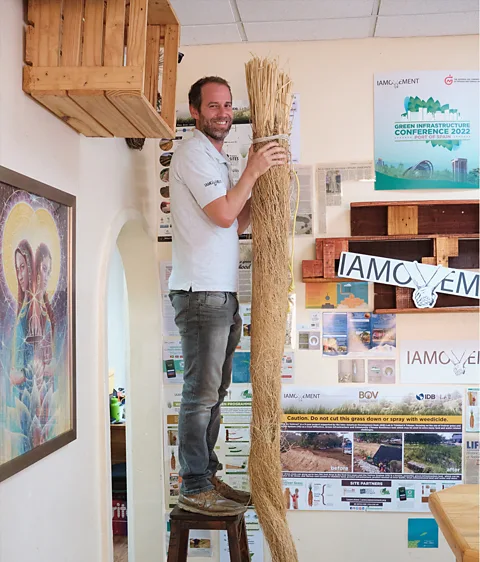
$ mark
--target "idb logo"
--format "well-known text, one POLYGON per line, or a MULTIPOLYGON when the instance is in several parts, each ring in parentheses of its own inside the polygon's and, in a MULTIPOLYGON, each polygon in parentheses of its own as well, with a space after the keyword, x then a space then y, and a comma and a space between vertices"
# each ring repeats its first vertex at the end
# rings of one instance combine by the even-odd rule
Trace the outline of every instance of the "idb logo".
POLYGON ((435 394, 430 394, 420 393, 416 395, 417 400, 421 401, 424 400, 435 400, 436 396, 435 394))
POLYGON ((378 391, 359 391, 359 399, 367 399, 365 400, 376 399, 378 396, 378 391))
POLYGON ((444 80, 445 84, 449 86, 453 84, 454 80, 453 76, 452 75, 448 75, 444 80))

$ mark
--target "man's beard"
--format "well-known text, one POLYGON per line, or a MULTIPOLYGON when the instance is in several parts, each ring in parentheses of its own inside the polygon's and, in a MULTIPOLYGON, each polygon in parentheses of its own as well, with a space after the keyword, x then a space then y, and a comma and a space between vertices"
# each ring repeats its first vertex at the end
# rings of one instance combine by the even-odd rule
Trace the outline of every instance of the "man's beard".
POLYGON ((232 120, 229 116, 222 119, 212 120, 207 120, 200 114, 199 125, 199 130, 211 138, 217 141, 223 141, 227 136, 231 128, 232 124, 232 120), (227 125, 225 128, 217 128, 215 121, 225 121, 227 125))

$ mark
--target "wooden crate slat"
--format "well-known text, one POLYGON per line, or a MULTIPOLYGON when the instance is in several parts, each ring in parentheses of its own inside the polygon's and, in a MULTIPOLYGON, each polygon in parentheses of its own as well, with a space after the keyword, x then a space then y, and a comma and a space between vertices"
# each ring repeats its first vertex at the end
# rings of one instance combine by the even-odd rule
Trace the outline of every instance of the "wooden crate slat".
POLYGON ((449 313, 453 312, 458 313, 458 312, 465 313, 479 313, 479 307, 457 306, 459 307, 437 307, 421 309, 415 307, 411 308, 406 308, 402 309, 396 308, 388 309, 378 308, 374 308, 374 312, 378 314, 395 314, 418 313, 449 313))
POLYGON ((145 82, 144 91, 145 95, 154 108, 156 108, 157 103, 159 72, 159 55, 162 33, 162 29, 165 26, 147 25, 147 32, 146 62, 145 67, 145 82))
POLYGON ((433 200, 393 201, 385 201, 363 202, 351 202, 350 204, 351 208, 372 207, 399 206, 407 205, 424 206, 429 206, 433 204, 438 205, 466 205, 471 204, 477 202, 477 200, 471 199, 465 200, 433 200))
POLYGON ((48 53, 47 66, 58 66, 60 63, 60 37, 62 26, 62 0, 50 0, 48 31, 48 53))
POLYGON ((49 44, 50 36, 49 32, 50 18, 50 2, 45 0, 40 0, 38 7, 37 20, 35 23, 35 27, 38 33, 38 66, 58 66, 49 64, 49 44))
POLYGON ((39 37, 40 15, 40 0, 28 0, 27 17, 27 23, 25 39, 25 63, 33 65, 38 65, 39 49, 39 37))
POLYGON ((323 277, 323 260, 303 260, 302 265, 302 279, 305 283, 308 280, 323 277))
POLYGON ((480 225, 479 216, 479 202, 477 198, 470 200, 442 201, 429 200, 425 201, 406 201, 351 203, 350 223, 352 236, 376 236, 389 234, 448 235, 454 235, 459 232, 466 234, 478 233, 480 225), (409 216, 416 212, 416 218, 409 216))
POLYGON ((105 24, 104 59, 105 66, 123 66, 124 60, 124 46, 125 24, 125 0, 107 0, 105 24))
POLYGON ((64 92, 49 93, 45 94, 35 92, 32 95, 37 101, 45 106, 56 115, 70 126, 88 137, 112 137, 111 133, 108 131, 84 110, 80 107, 64 92))
POLYGON ((125 138, 139 138, 143 135, 128 120, 106 97, 103 92, 93 91, 77 91, 73 90, 68 92, 69 97, 71 98, 90 115, 115 136, 125 138))
POLYGON ((175 134, 151 105, 148 100, 143 94, 127 91, 123 92, 119 91, 106 91, 107 97, 128 119, 142 134, 145 138, 174 138, 175 134))
POLYGON ((148 15, 148 23, 152 25, 166 24, 171 25, 180 25, 175 13, 172 9, 170 2, 167 0, 149 0, 148 15))
POLYGON ((29 65, 37 65, 38 57, 38 37, 35 31, 35 27, 32 25, 27 25, 25 29, 25 63, 29 65))
POLYGON ((129 21, 127 39, 127 66, 139 66, 143 68, 145 64, 146 48, 147 18, 147 14, 148 0, 130 0, 129 21))
POLYGON ((458 256, 458 238, 442 237, 438 237, 435 241, 435 250, 436 264, 441 265, 445 267, 449 267, 449 257, 454 257, 458 256))
POLYGON ((416 308, 412 298, 413 289, 406 287, 395 287, 395 292, 396 308, 401 309, 416 308))
POLYGON ((330 239, 325 239, 323 242, 323 262, 324 276, 330 278, 335 277, 336 273, 335 268, 335 241, 330 239))
POLYGON ((315 259, 324 261, 323 260, 323 239, 316 239, 315 242, 315 259))
POLYGON ((177 81, 178 58, 179 34, 179 25, 167 25, 165 30, 164 49, 164 59, 162 79, 162 98, 161 115, 171 128, 174 129, 176 116, 175 107, 175 85, 177 81))
POLYGON ((64 0, 63 7, 63 27, 61 43, 62 44, 60 62, 60 66, 79 66, 81 61, 82 22, 83 18, 83 0, 64 0))
POLYGON ((388 235, 414 235, 418 234, 418 207, 410 205, 404 206, 394 206, 388 207, 388 235))
POLYGON ((141 68, 137 67, 49 67, 41 68, 24 66, 24 90, 29 93, 36 91, 81 90, 105 90, 116 89, 141 91, 143 84, 143 73, 141 68))
POLYGON ((103 0, 85 0, 83 35, 82 66, 101 66, 103 63, 103 32, 104 10, 104 4, 103 0))

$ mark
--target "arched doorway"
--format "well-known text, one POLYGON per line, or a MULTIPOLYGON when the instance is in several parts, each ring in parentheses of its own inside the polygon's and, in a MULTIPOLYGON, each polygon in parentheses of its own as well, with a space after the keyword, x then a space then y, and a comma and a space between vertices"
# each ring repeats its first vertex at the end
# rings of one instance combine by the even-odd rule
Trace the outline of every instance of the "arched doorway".
MULTIPOLYGON (((130 211, 121 215, 112 228, 106 251, 101 286, 107 295, 109 266, 117 246, 124 268, 128 298, 129 350, 129 364, 126 376, 126 448, 128 507, 128 562, 157 562, 165 548, 165 522, 162 445, 163 441, 161 355, 160 293, 155 243, 147 234, 140 213, 130 211)), ((113 560, 111 509, 112 511, 112 496, 110 452, 110 430, 107 344, 108 340, 107 301, 104 297, 100 321, 100 366, 104 383, 100 406, 105 428, 100 437, 100 448, 104 452, 101 482, 104 501, 102 511, 102 560, 113 560)))

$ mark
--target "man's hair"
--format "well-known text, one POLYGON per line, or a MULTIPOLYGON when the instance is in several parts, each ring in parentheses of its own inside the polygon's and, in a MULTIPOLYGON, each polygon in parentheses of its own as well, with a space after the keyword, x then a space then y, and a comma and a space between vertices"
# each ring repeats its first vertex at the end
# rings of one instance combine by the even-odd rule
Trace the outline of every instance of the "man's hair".
POLYGON ((200 112, 201 105, 202 101, 202 87, 207 84, 213 83, 226 86, 229 90, 231 96, 232 95, 230 86, 228 82, 224 79, 220 77, 216 76, 208 76, 200 79, 191 86, 188 96, 189 101, 189 105, 196 109, 196 110, 200 112))

